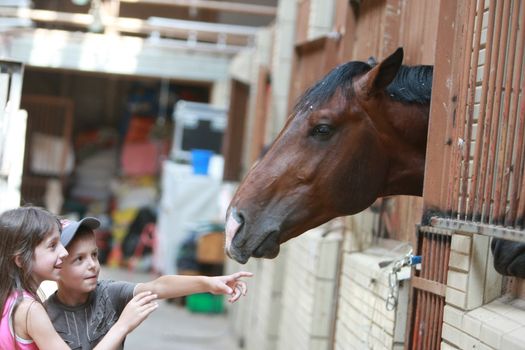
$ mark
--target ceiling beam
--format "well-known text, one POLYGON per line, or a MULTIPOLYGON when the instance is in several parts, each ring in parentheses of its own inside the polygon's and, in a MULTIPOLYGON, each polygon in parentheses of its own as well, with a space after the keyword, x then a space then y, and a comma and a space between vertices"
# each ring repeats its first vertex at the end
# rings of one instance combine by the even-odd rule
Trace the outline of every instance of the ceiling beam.
MULTIPOLYGON (((113 17, 102 17, 103 26, 107 29, 112 29, 122 33, 126 33, 141 34, 147 36, 154 34, 159 34, 171 38, 199 41, 212 42, 217 42, 225 44, 246 46, 251 44, 256 31, 259 28, 254 27, 213 23, 193 21, 152 18, 149 20, 144 20, 135 18, 113 17)), ((0 16, 5 17, 15 17, 21 19, 28 19, 37 22, 41 22, 62 24, 80 27, 87 29, 94 20, 92 14, 70 13, 45 10, 0 8, 0 16)))
POLYGON ((131 3, 155 5, 186 7, 219 11, 226 12, 231 12, 264 16, 276 16, 277 12, 277 8, 273 6, 260 5, 221 1, 207 0, 120 0, 121 3, 131 3))

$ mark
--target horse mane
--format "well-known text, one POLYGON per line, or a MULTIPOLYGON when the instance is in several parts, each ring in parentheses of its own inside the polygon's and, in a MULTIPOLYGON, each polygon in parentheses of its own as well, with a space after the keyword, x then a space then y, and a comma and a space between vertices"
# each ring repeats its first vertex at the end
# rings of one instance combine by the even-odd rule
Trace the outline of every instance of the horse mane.
POLYGON ((338 88, 342 88, 345 91, 349 91, 351 95, 354 92, 351 86, 353 78, 369 71, 372 67, 364 62, 356 61, 352 61, 338 66, 333 69, 322 79, 305 91, 305 92, 299 99, 294 108, 294 112, 297 113, 307 109, 315 109, 326 103, 334 95, 338 88))
POLYGON ((388 95, 395 100, 406 103, 429 104, 431 99, 432 80, 433 70, 433 66, 423 65, 409 67, 407 66, 401 66, 396 76, 390 85, 386 89, 388 95))
MULTIPOLYGON (((351 96, 353 94, 352 83, 353 78, 361 75, 369 71, 374 66, 367 63, 359 61, 350 61, 331 70, 326 76, 311 87, 299 98, 294 108, 294 114, 310 109, 315 109, 326 103, 334 95, 338 88, 341 88, 351 96)), ((388 95, 395 100, 406 103, 411 103, 426 104, 430 103, 432 83, 433 66, 420 65, 411 67, 407 66, 401 66, 399 71, 391 84, 386 89, 388 95)))

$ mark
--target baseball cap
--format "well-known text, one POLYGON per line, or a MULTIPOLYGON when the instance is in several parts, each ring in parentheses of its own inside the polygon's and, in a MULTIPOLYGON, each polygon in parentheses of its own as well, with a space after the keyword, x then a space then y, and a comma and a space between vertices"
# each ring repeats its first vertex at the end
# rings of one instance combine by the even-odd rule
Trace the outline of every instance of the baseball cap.
POLYGON ((71 241, 81 226, 86 226, 91 229, 94 230, 100 227, 100 221, 93 217, 87 217, 78 221, 70 220, 66 219, 60 220, 62 227, 62 233, 60 239, 63 246, 66 247, 71 241))

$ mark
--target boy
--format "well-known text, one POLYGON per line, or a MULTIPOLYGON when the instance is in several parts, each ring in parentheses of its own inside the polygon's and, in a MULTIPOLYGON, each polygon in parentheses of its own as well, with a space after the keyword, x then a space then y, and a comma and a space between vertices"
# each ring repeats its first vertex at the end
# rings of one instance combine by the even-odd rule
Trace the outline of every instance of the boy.
POLYGON ((149 291, 159 298, 173 298, 196 293, 207 292, 215 294, 230 294, 229 302, 234 302, 246 293, 246 284, 239 278, 253 276, 248 272, 238 272, 232 275, 215 277, 166 275, 149 282, 137 284, 123 281, 98 281, 100 268, 94 230, 100 226, 100 222, 94 218, 88 217, 78 221, 62 220, 61 242, 69 254, 62 265, 57 291, 46 300, 46 309, 57 332, 72 349, 91 349, 100 341, 118 319, 124 307, 134 295, 144 291, 149 291))

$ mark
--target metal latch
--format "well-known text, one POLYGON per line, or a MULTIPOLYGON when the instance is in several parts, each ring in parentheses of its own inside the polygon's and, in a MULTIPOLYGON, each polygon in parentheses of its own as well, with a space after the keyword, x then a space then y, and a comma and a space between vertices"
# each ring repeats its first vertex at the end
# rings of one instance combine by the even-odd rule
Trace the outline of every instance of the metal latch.
POLYGON ((380 268, 383 268, 392 265, 391 271, 389 272, 388 279, 389 293, 386 300, 386 309, 389 311, 393 310, 397 307, 399 292, 399 281, 411 278, 410 277, 410 269, 402 269, 406 267, 414 266, 421 263, 421 256, 413 255, 411 250, 410 252, 396 260, 384 261, 379 263, 380 268))

